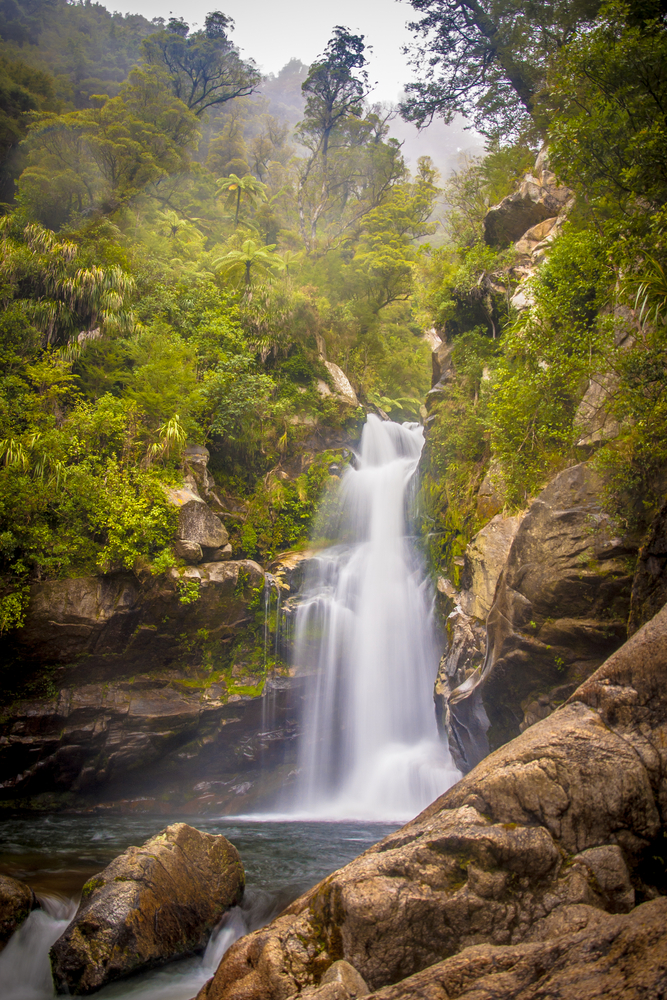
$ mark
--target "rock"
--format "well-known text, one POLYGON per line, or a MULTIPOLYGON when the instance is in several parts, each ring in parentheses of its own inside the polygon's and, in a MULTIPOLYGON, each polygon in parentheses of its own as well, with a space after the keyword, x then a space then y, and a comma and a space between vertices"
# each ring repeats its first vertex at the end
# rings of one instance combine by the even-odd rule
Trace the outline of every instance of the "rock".
POLYGON ((463 572, 461 578, 461 606, 464 612, 480 620, 485 621, 493 603, 497 583, 508 556, 510 548, 522 521, 523 515, 508 517, 496 515, 473 538, 466 548, 463 572))
POLYGON ((34 893, 26 884, 4 874, 0 874, 0 950, 4 947, 8 940, 37 905, 34 893))
POLYGON ((342 401, 354 407, 359 405, 358 399, 354 390, 346 375, 339 366, 329 361, 323 360, 323 362, 330 374, 334 387, 334 394, 342 401))
MULTIPOLYGON (((174 771, 185 746, 192 757, 200 756, 210 741, 228 772, 238 770, 233 745, 225 751, 225 739, 238 740, 247 713, 230 707, 230 697, 235 694, 236 680, 220 673, 220 655, 242 640, 244 628, 253 623, 249 605, 265 582, 262 568, 251 560, 202 563, 140 587, 134 575, 68 579, 35 585, 24 628, 16 632, 16 652, 29 678, 33 662, 49 665, 44 688, 4 705, 0 725, 0 797, 93 792, 115 781, 126 796, 131 775, 134 787, 159 768, 159 761, 170 760, 174 771), (189 604, 181 601, 183 581, 199 584, 189 604), (227 738, 224 727, 231 724, 235 735, 227 738)), ((260 664, 244 683, 261 692, 262 668, 260 664)), ((250 726, 261 727, 259 716, 250 726)))
POLYGON ((203 560, 204 556, 202 548, 200 544, 189 540, 178 539, 174 544, 174 551, 177 556, 188 563, 195 564, 199 563, 203 560))
POLYGON ((591 380, 575 414, 573 427, 580 436, 576 447, 592 446, 617 437, 620 431, 620 423, 613 414, 612 410, 615 394, 618 388, 618 378, 611 374, 605 374, 591 380))
POLYGON ((351 962, 373 992, 392 986, 383 997, 400 997, 412 985, 404 980, 427 969, 417 990, 404 996, 444 998, 464 995, 468 967, 473 978, 514 968, 527 978, 501 994, 507 979, 495 978, 486 993, 469 991, 471 997, 541 997, 658 996, 651 988, 659 972, 664 987, 667 901, 658 897, 664 890, 667 751, 667 608, 663 610, 600 667, 561 708, 491 755, 411 822, 308 891, 268 926, 243 937, 226 953, 212 980, 200 991, 199 1000, 263 1000, 268 997, 289 997, 317 984, 336 960, 351 962), (626 916, 608 914, 629 901, 623 863, 643 905, 626 916), (446 960, 457 973, 447 991, 426 984, 446 960), (553 992, 547 977, 553 971, 571 992, 553 992), (610 971, 617 993, 606 993, 601 977, 610 971), (585 963, 599 992, 586 992, 585 963), (522 993, 520 987, 531 980, 540 982, 540 991, 522 993), (619 989, 624 980, 636 993, 625 994, 619 989), (483 956, 478 966, 468 958, 483 956))
POLYGON ((481 519, 489 520, 502 511, 505 503, 505 486, 501 468, 497 460, 492 460, 477 493, 477 514, 481 519))
POLYGON ((627 560, 636 552, 636 540, 616 537, 612 521, 602 510, 602 483, 584 462, 558 474, 530 505, 514 536, 487 621, 487 651, 483 666, 472 676, 451 678, 458 685, 450 690, 446 716, 451 744, 459 747, 459 765, 467 769, 487 753, 515 736, 533 720, 525 713, 539 695, 548 695, 548 702, 566 697, 625 639, 631 584, 627 560), (482 707, 490 723, 483 741, 474 747, 468 764, 460 755, 469 738, 470 718, 480 719, 482 707), (457 736, 457 720, 461 720, 461 734, 457 736))
MULTIPOLYGON (((518 189, 490 209, 484 219, 484 235, 486 243, 491 246, 506 247, 524 238, 526 244, 525 250, 531 252, 530 246, 534 241, 529 234, 537 235, 540 226, 547 229, 545 235, 549 235, 555 224, 553 220, 563 212, 573 199, 573 191, 558 183, 554 174, 546 168, 540 170, 536 164, 535 176, 528 173, 520 183, 518 189)), ((537 242, 544 240, 544 235, 537 242)))
POLYGON ((186 488, 168 490, 168 496, 170 500, 179 510, 178 538, 184 542, 214 549, 224 546, 228 541, 228 534, 219 517, 213 513, 204 501, 190 489, 186 488))
POLYGON ((609 1000, 644 1000, 664 996, 665 970, 667 963, 667 935, 664 930, 667 917, 667 900, 661 898, 644 904, 627 916, 605 916, 587 907, 579 907, 579 922, 585 927, 573 933, 555 936, 552 940, 515 946, 495 947, 485 944, 465 949, 458 954, 394 985, 380 990, 370 995, 378 1000, 437 1000, 453 997, 464 1000, 589 1000, 593 997, 609 1000))
POLYGON ((648 537, 639 552, 639 557, 632 586, 631 604, 628 628, 631 635, 667 603, 667 500, 665 502, 652 523, 648 537))
POLYGON ((207 550, 205 557, 207 561, 214 562, 231 560, 233 552, 231 544, 229 543, 219 549, 207 550))
POLYGON ((344 1000, 354 1000, 368 995, 370 991, 364 980, 358 972, 350 963, 343 960, 338 960, 331 965, 322 977, 320 987, 310 987, 297 995, 304 1000, 344 1000))
POLYGON ((244 872, 237 850, 223 837, 202 833, 182 822, 168 827, 139 848, 131 847, 83 886, 81 905, 73 921, 51 949, 52 970, 57 991, 75 995, 86 995, 132 972, 153 967, 204 949, 211 931, 225 911, 240 900, 244 890, 244 872))

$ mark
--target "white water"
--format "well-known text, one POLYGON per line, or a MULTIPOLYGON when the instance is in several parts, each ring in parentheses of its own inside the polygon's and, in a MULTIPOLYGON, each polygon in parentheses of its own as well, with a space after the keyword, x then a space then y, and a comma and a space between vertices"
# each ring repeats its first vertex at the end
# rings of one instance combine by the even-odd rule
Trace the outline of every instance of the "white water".
POLYGON ((297 669, 310 675, 305 702, 295 814, 314 817, 409 820, 460 777, 437 733, 432 693, 438 658, 429 596, 423 570, 406 536, 405 517, 406 500, 423 445, 423 430, 416 424, 394 424, 370 415, 364 429, 356 468, 347 469, 341 487, 340 543, 320 553, 309 565, 296 623, 294 656, 297 669))
MULTIPOLYGON (((41 896, 40 901, 42 908, 32 912, 0 954, 0 997, 4 1000, 54 1000, 54 990, 49 957, 50 948, 63 933, 76 913, 79 901, 50 896, 41 896)), ((203 956, 174 963, 162 969, 137 975, 129 979, 109 986, 92 995, 100 1000, 130 1000, 191 1000, 214 973, 224 954, 232 944, 253 927, 252 903, 245 901, 243 905, 230 909, 213 932, 203 956)))

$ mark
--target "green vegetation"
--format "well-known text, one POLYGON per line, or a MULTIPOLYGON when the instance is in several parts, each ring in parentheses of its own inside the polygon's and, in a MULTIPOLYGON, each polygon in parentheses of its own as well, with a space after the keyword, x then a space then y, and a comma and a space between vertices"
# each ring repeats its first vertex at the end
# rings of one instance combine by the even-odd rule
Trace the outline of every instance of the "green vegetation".
MULTIPOLYGON (((582 15, 558 51, 543 51, 538 88, 527 103, 520 98, 514 145, 504 147, 492 139, 486 158, 468 164, 447 182, 448 220, 446 242, 421 260, 417 312, 453 344, 454 374, 429 405, 432 416, 422 490, 425 536, 433 562, 458 579, 458 565, 468 539, 497 509, 522 507, 559 468, 592 457, 606 479, 608 509, 626 526, 642 528, 664 494, 667 428, 666 394, 667 304, 665 222, 667 146, 665 125, 667 36, 664 12, 656 4, 634 5, 613 2, 602 5, 568 4, 544 6, 533 27, 536 32, 546 11, 582 15), (550 168, 576 193, 575 204, 523 291, 528 300, 518 311, 511 303, 527 261, 515 252, 486 244, 482 222, 488 207, 513 189, 516 177, 530 165, 536 138, 547 143, 550 168), (486 474, 495 494, 492 507, 478 500, 477 491, 486 474), (586 393, 591 405, 587 414, 581 403, 586 393), (594 433, 606 423, 613 430, 594 433)), ((512 82, 502 52, 496 52, 496 76, 489 75, 477 91, 477 112, 491 136, 497 134, 494 102, 512 82)), ((448 118, 465 99, 443 86, 430 91, 431 108, 448 118)), ((426 114, 426 91, 414 90, 412 117, 426 114)), ((488 13, 509 15, 510 4, 483 4, 488 13)), ((509 29, 504 39, 515 57, 520 49, 509 29)), ((436 6, 415 1, 412 5, 425 12, 436 6)))
MULTIPOLYGON (((438 192, 436 173, 426 159, 412 178, 382 114, 368 105, 364 39, 339 26, 310 70, 294 61, 267 82, 233 44, 231 17, 212 11, 198 32, 178 18, 149 20, 63 0, 14 0, 5 4, 0 34, 0 158, 4 213, 0 219, 0 356, 0 632, 22 625, 31 581, 92 572, 162 573, 174 564, 175 509, 167 501, 167 488, 182 482, 184 447, 207 443, 217 490, 242 513, 229 525, 235 555, 265 559, 304 542, 338 448, 317 459, 327 441, 340 441, 362 416, 336 397, 325 359, 342 367, 364 403, 380 405, 401 416, 415 416, 429 383, 429 352, 412 308, 414 272, 438 192)), ((183 580, 180 601, 197 600, 196 586, 183 580)))

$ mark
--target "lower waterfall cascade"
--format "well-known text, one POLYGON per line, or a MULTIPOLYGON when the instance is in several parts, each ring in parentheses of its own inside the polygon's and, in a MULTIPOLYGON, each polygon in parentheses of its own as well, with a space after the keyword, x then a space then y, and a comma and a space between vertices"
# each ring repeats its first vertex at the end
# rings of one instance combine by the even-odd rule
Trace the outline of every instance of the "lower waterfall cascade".
POLYGON ((406 533, 406 507, 423 444, 423 430, 418 424, 383 421, 371 413, 365 424, 355 467, 348 467, 340 484, 338 543, 318 553, 308 564, 296 619, 294 650, 295 670, 307 674, 296 795, 292 805, 295 814, 312 817, 404 820, 413 817, 460 777, 437 730, 432 691, 439 659, 428 582, 421 563, 406 533))

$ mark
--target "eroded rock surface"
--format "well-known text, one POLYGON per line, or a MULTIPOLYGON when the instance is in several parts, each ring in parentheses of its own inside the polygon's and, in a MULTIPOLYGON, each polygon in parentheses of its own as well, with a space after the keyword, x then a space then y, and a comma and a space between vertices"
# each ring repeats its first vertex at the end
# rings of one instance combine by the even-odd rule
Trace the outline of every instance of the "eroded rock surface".
POLYGON ((26 884, 8 876, 0 874, 0 950, 4 947, 11 936, 27 917, 32 909, 37 905, 34 893, 26 884))
MULTIPOLYGON (((636 539, 616 536, 612 522, 602 509, 602 483, 584 462, 558 474, 532 503, 518 526, 497 584, 493 604, 488 613, 483 663, 479 656, 479 626, 468 626, 475 639, 467 657, 463 648, 457 653, 461 667, 452 668, 451 648, 442 661, 439 677, 442 698, 446 701, 445 720, 452 750, 459 768, 468 770, 487 754, 553 711, 626 637, 636 539)), ((483 611, 491 589, 479 573, 482 601, 467 603, 468 612, 483 611)))
POLYGON ((529 252, 549 234, 557 217, 573 198, 573 192, 563 185, 559 184, 555 175, 548 168, 544 156, 539 156, 533 174, 527 174, 520 183, 518 189, 489 210, 484 220, 484 234, 486 242, 492 246, 506 247, 523 239, 527 246, 519 247, 519 251, 529 252))
POLYGON ((244 871, 237 851, 224 837, 207 834, 181 823, 168 827, 139 848, 131 847, 84 886, 81 905, 73 921, 51 950, 52 969, 57 990, 75 995, 86 995, 127 974, 197 952, 205 947, 212 929, 226 910, 240 900, 244 887, 244 871))
POLYGON ((513 1000, 586 1000, 599 997, 605 1000, 645 1000, 664 997, 667 986, 667 936, 664 931, 667 918, 667 900, 661 898, 638 907, 629 916, 608 916, 586 906, 572 907, 570 920, 581 928, 534 943, 502 947, 483 945, 472 947, 401 982, 371 994, 378 1000, 513 1000))
MULTIPOLYGON (((200 991, 199 1000, 283 1000, 319 983, 332 962, 343 958, 356 968, 371 990, 380 990, 446 960, 466 962, 457 954, 478 944, 489 948, 488 970, 520 967, 522 945, 526 962, 544 946, 556 949, 543 952, 566 975, 569 955, 605 968, 616 953, 629 959, 617 974, 633 983, 632 953, 663 961, 667 931, 664 900, 655 898, 665 892, 663 825, 667 819, 667 607, 600 667, 559 710, 490 756, 414 820, 303 895, 272 924, 241 939, 227 952, 213 979, 200 991), (590 910, 598 911, 587 942, 566 940, 574 931, 588 934, 590 910), (630 916, 606 917, 633 904, 656 900, 630 916)), ((455 995, 427 987, 407 996, 444 997, 455 995)), ((534 978, 548 970, 536 961, 534 978)), ((524 996, 512 992, 478 996, 524 996)), ((545 991, 527 996, 554 996, 545 991)))
POLYGON ((245 770, 246 757, 235 753, 242 741, 261 728, 261 708, 249 714, 250 703, 261 693, 261 683, 238 638, 252 619, 249 605, 265 578, 260 566, 250 560, 204 563, 141 587, 134 577, 123 575, 57 581, 36 586, 25 627, 16 633, 24 671, 32 659, 53 664, 47 675, 51 688, 40 695, 18 697, 4 706, 0 729, 0 797, 15 798, 45 794, 88 794, 117 782, 117 795, 127 795, 151 771, 158 780, 162 760, 176 780, 189 760, 201 758, 201 768, 190 765, 194 782, 217 781, 211 801, 230 796, 234 773, 245 770), (193 600, 183 603, 180 588, 184 582, 194 588, 193 600), (223 655, 235 643, 236 654, 228 664, 223 655), (202 663, 205 656, 220 658, 202 663))

